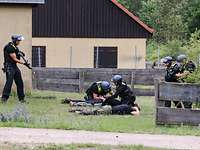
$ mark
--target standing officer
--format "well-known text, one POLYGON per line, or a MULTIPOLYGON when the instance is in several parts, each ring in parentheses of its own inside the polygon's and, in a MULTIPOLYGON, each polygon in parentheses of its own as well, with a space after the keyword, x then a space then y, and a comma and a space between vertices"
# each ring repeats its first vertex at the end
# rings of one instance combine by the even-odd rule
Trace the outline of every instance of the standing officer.
MULTIPOLYGON (((171 67, 169 69, 166 76, 168 77, 164 79, 167 81, 168 82, 184 82, 183 78, 189 73, 185 71, 185 67, 187 59, 186 55, 182 54, 178 56, 177 55, 177 59, 175 64, 171 67)), ((192 107, 192 103, 190 102, 183 102, 184 107, 186 108, 190 108, 192 107)), ((176 107, 178 108, 182 108, 182 106, 181 102, 177 101, 174 101, 176 107)))
POLYGON ((17 46, 21 43, 20 42, 24 40, 23 36, 19 35, 14 35, 11 37, 12 41, 13 42, 9 42, 4 48, 4 68, 3 70, 6 74, 6 82, 3 91, 2 95, 2 99, 1 99, 3 103, 7 102, 8 99, 10 95, 12 85, 14 80, 17 87, 17 93, 19 101, 23 103, 24 102, 25 102, 24 98, 25 98, 23 81, 22 79, 21 72, 17 65, 17 63, 25 65, 27 65, 28 64, 21 61, 20 60, 20 52, 17 46))
POLYGON ((186 64, 185 66, 185 70, 190 71, 188 72, 192 73, 196 70, 196 66, 192 60, 189 60, 186 64))
MULTIPOLYGON (((173 58, 170 56, 166 56, 168 57, 165 57, 161 59, 161 63, 163 63, 164 64, 166 68, 165 79, 166 82, 173 82, 174 78, 173 79, 170 75, 170 72, 172 72, 172 66, 173 58)), ((171 107, 171 101, 165 101, 165 107, 171 107)))

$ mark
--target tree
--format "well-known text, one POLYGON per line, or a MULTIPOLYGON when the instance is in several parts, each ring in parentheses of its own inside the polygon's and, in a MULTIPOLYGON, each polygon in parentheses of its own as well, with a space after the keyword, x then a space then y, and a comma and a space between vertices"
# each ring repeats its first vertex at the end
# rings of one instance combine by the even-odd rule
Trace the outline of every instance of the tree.
POLYGON ((166 42, 170 40, 176 39, 180 39, 184 38, 186 33, 187 33, 187 27, 185 23, 184 23, 181 15, 181 11, 185 5, 186 4, 185 0, 146 0, 148 1, 143 1, 142 6, 139 13, 140 18, 146 23, 153 27, 156 30, 155 37, 158 42, 166 42))
POLYGON ((142 6, 142 2, 147 0, 118 0, 118 2, 122 4, 124 6, 130 11, 134 14, 137 15, 139 15, 139 10, 140 10, 142 6))
POLYGON ((185 6, 182 11, 183 13, 182 15, 185 22, 187 23, 188 29, 190 32, 191 33, 195 32, 196 30, 200 29, 200 1, 198 0, 187 0, 187 4, 185 6))

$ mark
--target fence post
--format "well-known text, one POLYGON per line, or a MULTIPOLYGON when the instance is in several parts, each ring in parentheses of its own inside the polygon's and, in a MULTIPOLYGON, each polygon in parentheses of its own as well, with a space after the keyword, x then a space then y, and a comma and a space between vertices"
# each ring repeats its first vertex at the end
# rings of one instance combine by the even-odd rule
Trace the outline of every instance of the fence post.
POLYGON ((132 90, 134 90, 134 86, 135 78, 135 72, 131 72, 131 86, 132 90))
POLYGON ((158 79, 154 79, 154 84, 155 88, 154 86, 155 90, 155 123, 157 126, 158 112, 157 111, 159 110, 157 110, 159 98, 159 80, 158 79))
POLYGON ((32 73, 32 85, 33 89, 38 89, 37 84, 38 79, 37 74, 37 72, 33 70, 32 73))
POLYGON ((79 72, 79 92, 81 92, 79 93, 84 92, 84 76, 85 76, 84 72, 79 72))

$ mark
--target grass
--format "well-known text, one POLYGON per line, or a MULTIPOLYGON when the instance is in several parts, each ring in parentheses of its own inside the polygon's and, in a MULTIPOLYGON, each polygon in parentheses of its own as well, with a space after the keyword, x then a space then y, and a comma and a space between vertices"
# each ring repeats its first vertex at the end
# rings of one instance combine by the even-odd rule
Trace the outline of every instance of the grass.
MULTIPOLYGON (((30 102, 21 108, 23 112, 24 111, 23 115, 27 117, 28 121, 24 121, 23 116, 19 119, 14 120, 7 122, 0 122, 0 127, 16 127, 39 128, 70 129, 80 130, 99 131, 118 132, 139 133, 162 134, 188 135, 193 135, 200 136, 200 132, 199 127, 185 126, 155 126, 154 115, 154 97, 137 97, 137 101, 142 108, 141 115, 138 117, 128 116, 130 115, 124 116, 111 115, 105 116, 102 115, 98 116, 83 116, 76 114, 70 113, 68 112, 69 106, 67 105, 61 104, 61 100, 67 97, 79 99, 83 98, 83 94, 69 93, 50 92, 44 91, 35 91, 26 98, 30 102), (52 97, 56 97, 55 99, 52 97), (50 97, 48 98, 44 97, 50 97)), ((2 113, 9 112, 15 112, 19 107, 16 96, 12 96, 7 104, 0 104, 0 109, 2 113)))
POLYGON ((154 89, 154 86, 152 85, 142 85, 137 84, 133 86, 135 87, 133 88, 144 89, 154 89))
POLYGON ((148 147, 144 147, 140 145, 138 146, 115 146, 105 145, 87 144, 79 144, 61 145, 52 145, 34 146, 19 145, 7 144, 3 144, 1 145, 0 146, 0 150, 163 150, 165 149, 152 148, 148 147))

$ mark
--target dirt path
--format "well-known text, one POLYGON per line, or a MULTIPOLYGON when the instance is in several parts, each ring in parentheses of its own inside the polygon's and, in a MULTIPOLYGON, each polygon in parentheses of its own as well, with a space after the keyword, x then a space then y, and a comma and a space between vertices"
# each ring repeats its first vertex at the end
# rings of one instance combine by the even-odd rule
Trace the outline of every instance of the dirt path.
POLYGON ((118 133, 100 132, 78 131, 47 129, 38 129, 16 128, 0 128, 0 143, 7 142, 17 144, 23 144, 21 143, 30 144, 44 144, 48 143, 59 144, 84 143, 106 144, 113 145, 142 145, 146 146, 163 148, 178 149, 183 149, 200 150, 200 137, 190 136, 184 136, 162 135, 139 134, 118 133))

